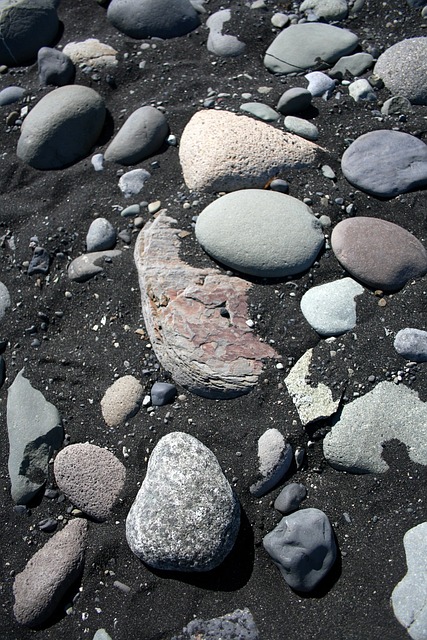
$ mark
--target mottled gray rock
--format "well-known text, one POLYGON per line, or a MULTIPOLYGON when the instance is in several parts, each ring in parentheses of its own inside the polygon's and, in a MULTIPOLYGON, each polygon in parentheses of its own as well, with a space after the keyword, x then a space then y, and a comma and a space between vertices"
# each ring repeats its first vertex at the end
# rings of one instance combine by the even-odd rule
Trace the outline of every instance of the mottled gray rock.
POLYGON ((92 222, 86 236, 86 248, 88 252, 97 252, 112 249, 116 243, 116 231, 112 224, 106 218, 99 217, 92 222))
POLYGON ((295 87, 285 91, 280 98, 276 108, 281 114, 286 115, 294 114, 309 108, 311 105, 312 96, 311 92, 306 89, 299 87, 295 87))
POLYGON ((348 88, 350 96, 357 102, 365 101, 372 102, 376 101, 377 97, 372 87, 367 79, 362 78, 351 83, 348 88))
POLYGON ((126 537, 132 551, 149 566, 159 569, 191 572, 208 571, 219 565, 232 549, 240 526, 240 506, 213 453, 193 436, 180 432, 173 432, 160 439, 149 459, 146 476, 126 519, 126 537))
POLYGON ((382 197, 392 197, 405 192, 427 186, 427 145, 421 140, 404 132, 389 130, 375 130, 362 135, 355 140, 343 154, 341 163, 342 171, 347 180, 364 191, 372 195, 382 197))
POLYGON ((164 115, 157 109, 151 106, 144 106, 133 112, 126 121, 107 148, 104 155, 106 161, 110 161, 125 165, 133 165, 143 160, 157 152, 165 142, 169 131, 168 124, 164 115))
POLYGON ((333 22, 342 20, 346 18, 348 13, 348 6, 346 0, 304 0, 299 7, 299 11, 308 14, 314 14, 318 19, 322 19, 326 22, 333 22))
POLYGON ((192 620, 182 631, 179 635, 173 637, 172 640, 193 640, 196 638, 202 640, 259 640, 259 634, 252 615, 249 609, 245 608, 220 617, 205 621, 200 619, 192 620))
POLYGON ((1 282, 0 283, 0 322, 2 321, 7 310, 10 306, 11 304, 11 300, 9 292, 6 286, 1 282))
POLYGON ((302 24, 292 25, 280 33, 269 47, 264 58, 264 64, 271 72, 285 74, 303 71, 318 66, 319 62, 331 64, 335 62, 342 56, 350 53, 357 47, 358 39, 356 35, 350 31, 327 24, 313 23, 304 23, 302 24))
POLYGON ((263 540, 264 547, 280 571, 283 578, 292 589, 302 592, 309 592, 316 588, 332 567, 336 559, 337 551, 333 530, 325 513, 314 508, 300 510, 283 518, 273 531, 266 535, 263 540))
POLYGON ((263 188, 269 179, 291 168, 300 168, 315 165, 322 149, 315 144, 288 133, 283 132, 270 125, 243 115, 237 115, 227 111, 205 110, 196 113, 187 124, 182 134, 179 155, 185 182, 190 190, 216 192, 252 188, 263 188))
POLYGON ((222 33, 224 23, 230 21, 231 17, 231 11, 228 9, 223 9, 211 15, 206 22, 206 26, 209 30, 209 34, 207 44, 208 51, 221 57, 235 57, 244 53, 246 47, 245 43, 241 41, 235 36, 222 33))
POLYGON ((118 185, 120 190, 126 198, 139 194, 143 188, 146 181, 148 179, 151 177, 150 173, 144 169, 135 169, 125 173, 120 177, 118 185))
POLYGON ((382 79, 386 87, 393 93, 408 98, 412 104, 427 105, 427 84, 425 80, 427 73, 427 37, 416 37, 403 40, 393 45, 380 55, 373 71, 382 79))
POLYGON ((2 0, 0 4, 0 64, 14 66, 33 61, 36 57, 39 49, 44 46, 51 44, 58 32, 59 23, 54 0, 2 0))
POLYGON ((364 290, 360 284, 350 278, 345 278, 310 288, 303 296, 300 304, 302 312, 308 323, 322 336, 328 336, 339 335, 351 330, 356 324, 356 304, 355 297, 361 295, 364 290))
POLYGON ((17 574, 14 581, 13 590, 15 601, 13 610, 16 620, 23 625, 37 628, 45 622, 54 614, 64 595, 81 576, 83 569, 88 524, 85 520, 77 519, 68 523, 63 529, 58 532, 39 550, 30 559, 22 572, 17 574))
POLYGON ((62 168, 86 156, 96 142, 103 128, 106 112, 104 101, 98 93, 89 87, 76 85, 69 85, 55 89, 44 96, 30 112, 23 122, 17 148, 17 154, 20 159, 38 169, 55 169, 62 168))
POLYGON ((108 518, 124 487, 126 471, 122 463, 108 450, 89 443, 77 443, 68 446, 59 452, 54 461, 54 475, 58 487, 73 504, 96 521, 104 521, 108 518))
POLYGON ((119 250, 110 250, 84 254, 74 259, 69 265, 67 273, 70 280, 78 282, 84 282, 101 273, 104 271, 104 264, 108 259, 111 263, 111 259, 121 256, 122 252, 119 250))
POLYGON ((111 636, 107 633, 105 629, 102 628, 97 630, 93 638, 93 640, 112 640, 111 636))
POLYGON ((24 88, 16 86, 10 86, 5 88, 0 91, 0 106, 4 106, 12 104, 21 100, 26 93, 26 91, 24 88))
POLYGON ((393 96, 384 102, 381 108, 381 113, 385 115, 397 115, 411 113, 413 110, 412 106, 409 100, 402 96, 393 96))
POLYGON ((308 140, 314 141, 318 139, 319 133, 317 126, 305 119, 290 115, 287 115, 284 120, 284 124, 287 130, 300 136, 308 140))
POLYGON ((72 61, 66 54, 59 50, 47 47, 42 47, 38 52, 38 70, 39 80, 41 85, 53 85, 58 87, 73 83, 75 76, 75 67, 72 61))
POLYGON ((153 384, 150 394, 151 396, 151 401, 154 406, 163 406, 170 403, 175 399, 177 392, 176 386, 169 383, 161 382, 157 382, 153 384))
POLYGON ((263 366, 262 359, 277 357, 275 350, 259 339, 246 323, 248 318, 247 295, 251 284, 240 278, 225 276, 215 269, 194 268, 182 261, 179 255, 181 229, 174 227, 177 222, 161 213, 155 220, 146 224, 138 237, 135 248, 135 262, 138 270, 144 321, 154 352, 162 366, 171 373, 174 380, 198 395, 214 398, 229 398, 248 393, 257 382, 263 366))
POLYGON ((279 120, 280 114, 266 104, 255 102, 248 102, 240 105, 240 110, 255 116, 262 120, 266 122, 273 122, 279 120))
POLYGON ((127 375, 119 378, 107 389, 101 401, 101 409, 104 420, 108 426, 115 427, 125 422, 135 415, 140 409, 144 394, 143 388, 139 381, 133 375, 127 375))
POLYGON ((277 497, 274 503, 274 508, 283 514, 287 514, 298 509, 302 501, 306 498, 307 492, 305 485, 298 483, 290 483, 289 485, 285 486, 277 497))
POLYGON ((405 328, 397 332, 394 342, 394 347, 399 354, 410 361, 419 362, 427 361, 427 331, 414 328, 405 328))
POLYGON ((332 94, 336 84, 335 80, 329 77, 327 74, 320 71, 314 71, 309 73, 304 76, 309 82, 307 89, 313 97, 322 97, 326 100, 330 98, 332 94))
POLYGON ((64 54, 68 56, 76 66, 83 65, 102 70, 110 71, 115 70, 118 65, 118 61, 117 57, 118 53, 114 48, 94 38, 90 38, 84 41, 68 43, 63 50, 64 54))
POLYGON ((54 451, 61 447, 63 439, 63 430, 59 413, 55 407, 45 399, 41 392, 31 386, 30 382, 23 376, 23 368, 17 375, 8 390, 7 405, 7 422, 9 442, 9 455, 8 466, 11 483, 11 495, 14 502, 18 504, 27 504, 36 496, 47 480, 48 470, 48 463, 54 451))
POLYGON ((112 0, 108 6, 107 19, 120 31, 131 38, 140 39, 155 37, 166 39, 182 36, 196 29, 200 23, 198 14, 189 0, 176 0, 172 3, 168 0, 112 0))
POLYGON ((331 78, 341 80, 347 75, 354 77, 361 75, 374 64, 374 59, 372 55, 364 52, 360 52, 349 56, 342 56, 328 73, 331 78))
POLYGON ((285 379, 285 383, 288 391, 294 403, 301 421, 304 426, 318 420, 330 417, 337 411, 340 403, 340 397, 334 400, 332 392, 326 385, 320 383, 315 387, 306 382, 306 378, 310 376, 310 368, 313 357, 313 349, 309 349, 295 364, 288 375, 285 379))
POLYGON ((400 289, 411 279, 424 275, 427 271, 427 251, 418 239, 405 229, 393 223, 377 218, 360 216, 356 218, 349 218, 340 222, 334 229, 331 236, 331 246, 336 257, 345 269, 353 276, 368 286, 385 291, 391 291, 400 289))
POLYGON ((291 465, 292 459, 292 449, 291 444, 287 443, 283 435, 276 428, 272 428, 265 431, 258 441, 258 459, 259 463, 258 478, 256 482, 250 487, 251 494, 257 497, 261 497, 276 486, 283 478, 291 465))
POLYGON ((399 582, 392 592, 391 601, 394 613, 399 622, 405 627, 410 637, 414 640, 425 640, 427 636, 427 522, 423 522, 407 531, 404 536, 403 541, 406 556, 407 572, 403 579, 399 582))
POLYGON ((420 400, 417 393, 405 386, 384 381, 378 384, 372 391, 344 406, 340 417, 324 440, 324 455, 330 465, 337 469, 353 473, 382 473, 388 470, 388 466, 381 456, 383 443, 396 439, 406 444, 409 456, 416 463, 427 465, 427 405, 420 400))
POLYGON ((284 194, 268 190, 247 189, 233 192, 216 200, 205 208, 198 217, 195 229, 196 238, 203 248, 218 261, 237 271, 260 277, 280 277, 299 273, 309 268, 316 258, 324 241, 320 223, 313 215, 309 207, 295 198, 284 194))

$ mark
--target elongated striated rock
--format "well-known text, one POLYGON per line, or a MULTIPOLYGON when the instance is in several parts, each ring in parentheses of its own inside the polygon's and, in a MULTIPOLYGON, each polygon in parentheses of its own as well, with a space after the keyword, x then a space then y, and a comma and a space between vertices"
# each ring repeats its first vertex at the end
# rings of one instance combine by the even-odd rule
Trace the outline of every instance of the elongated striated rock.
POLYGON ((256 383, 263 367, 263 358, 273 358, 278 355, 270 346, 260 341, 246 323, 248 318, 247 295, 251 285, 242 279, 223 275, 216 270, 191 267, 180 259, 180 229, 175 227, 176 221, 162 213, 152 222, 147 223, 139 235, 135 248, 135 260, 138 271, 144 319, 153 349, 162 366, 171 373, 175 381, 198 395, 211 398, 232 398, 249 392, 256 383))

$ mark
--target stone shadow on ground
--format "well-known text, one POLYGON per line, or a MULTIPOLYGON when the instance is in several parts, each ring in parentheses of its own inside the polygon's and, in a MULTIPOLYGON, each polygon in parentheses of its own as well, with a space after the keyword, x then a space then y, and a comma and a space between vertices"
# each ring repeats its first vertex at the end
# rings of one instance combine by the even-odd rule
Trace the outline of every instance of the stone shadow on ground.
POLYGON ((329 593, 340 578, 342 573, 342 558, 335 532, 333 533, 337 551, 337 557, 332 567, 326 576, 321 581, 316 588, 309 592, 302 592, 294 590, 294 592, 298 594, 298 596, 304 599, 320 599, 324 597, 329 593))

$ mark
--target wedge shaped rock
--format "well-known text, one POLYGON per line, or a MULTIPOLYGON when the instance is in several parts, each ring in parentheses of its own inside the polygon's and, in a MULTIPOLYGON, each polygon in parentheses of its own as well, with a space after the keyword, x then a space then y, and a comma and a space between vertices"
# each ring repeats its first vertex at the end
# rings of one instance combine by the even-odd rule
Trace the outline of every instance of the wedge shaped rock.
POLYGON ((265 431, 258 441, 259 478, 250 488, 250 492, 255 496, 259 497, 264 495, 278 484, 282 479, 290 467, 292 460, 292 448, 290 444, 286 442, 284 437, 277 429, 273 428, 265 431))
POLYGON ((108 259, 119 257, 123 253, 119 250, 109 250, 105 251, 98 251, 81 255, 74 259, 70 264, 68 270, 68 276, 70 280, 78 282, 84 282, 104 271, 103 263, 108 259))
POLYGON ((256 383, 263 367, 263 358, 274 358, 278 356, 270 346, 260 341, 246 322, 248 318, 247 295, 251 285, 241 278, 225 276, 216 270, 191 267, 179 258, 181 229, 174 227, 176 221, 161 212, 154 221, 147 223, 139 235, 135 247, 135 260, 138 271, 144 320, 153 349, 162 366, 171 373, 175 381, 198 395, 210 398, 232 398, 249 392, 256 383))

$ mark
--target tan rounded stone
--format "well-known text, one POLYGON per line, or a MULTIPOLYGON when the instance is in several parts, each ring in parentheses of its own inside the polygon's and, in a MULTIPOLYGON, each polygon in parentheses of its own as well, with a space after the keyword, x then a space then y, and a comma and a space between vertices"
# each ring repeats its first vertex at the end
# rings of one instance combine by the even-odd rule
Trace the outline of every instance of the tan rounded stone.
POLYGON ((108 426, 113 427, 117 426, 132 417, 139 411, 144 394, 142 386, 138 380, 133 375, 126 375, 115 381, 106 391, 101 401, 101 408, 104 419, 108 426))

